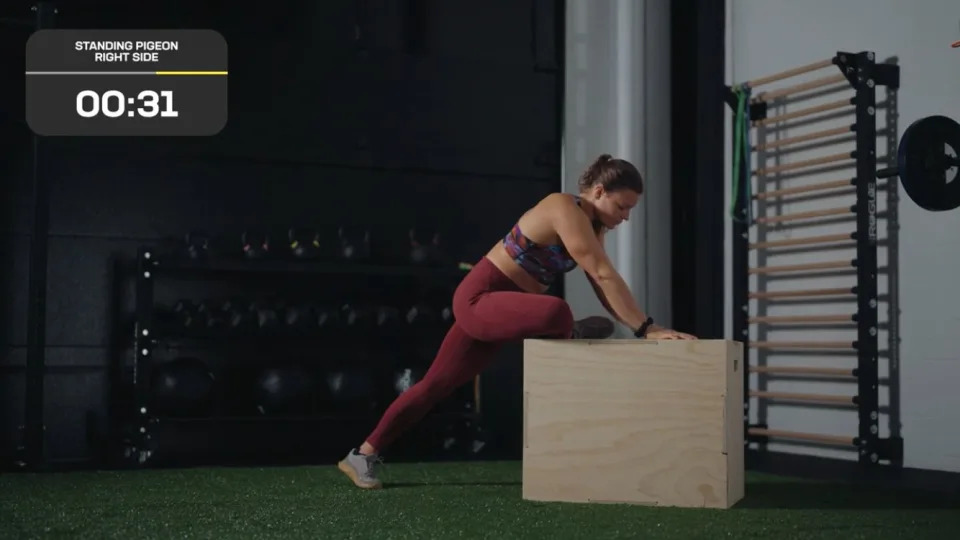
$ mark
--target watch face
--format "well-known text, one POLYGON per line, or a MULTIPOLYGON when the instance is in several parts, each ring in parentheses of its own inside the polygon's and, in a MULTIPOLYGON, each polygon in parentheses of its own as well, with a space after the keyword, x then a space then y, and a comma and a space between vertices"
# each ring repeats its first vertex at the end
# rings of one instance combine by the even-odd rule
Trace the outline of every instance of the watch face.
POLYGON ((29 127, 39 135, 89 136, 111 135, 196 136, 213 135, 222 130, 227 121, 227 44, 220 34, 211 30, 42 30, 32 34, 27 43, 26 76, 26 114, 29 127))

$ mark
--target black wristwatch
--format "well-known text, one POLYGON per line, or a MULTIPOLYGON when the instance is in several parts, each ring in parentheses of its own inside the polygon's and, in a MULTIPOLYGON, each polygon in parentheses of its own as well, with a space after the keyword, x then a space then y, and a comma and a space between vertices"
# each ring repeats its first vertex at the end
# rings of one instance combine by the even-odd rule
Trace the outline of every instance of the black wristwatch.
POLYGON ((652 317, 648 317, 646 321, 634 332, 634 336, 641 339, 646 337, 646 334, 650 326, 653 325, 654 321, 652 317))

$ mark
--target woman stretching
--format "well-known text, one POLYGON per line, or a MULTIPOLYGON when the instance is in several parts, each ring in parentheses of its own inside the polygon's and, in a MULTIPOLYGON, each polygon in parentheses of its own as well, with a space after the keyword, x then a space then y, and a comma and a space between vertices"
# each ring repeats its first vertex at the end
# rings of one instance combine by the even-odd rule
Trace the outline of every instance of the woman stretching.
POLYGON ((632 330, 636 337, 652 339, 696 339, 690 335, 660 327, 639 308, 625 282, 615 269, 604 249, 604 234, 626 220, 643 192, 642 176, 631 163, 603 154, 579 178, 579 196, 560 193, 550 194, 521 216, 511 231, 474 266, 455 290, 452 301, 455 322, 447 333, 431 366, 422 379, 396 398, 363 444, 351 450, 337 466, 360 488, 379 488, 382 484, 374 472, 379 454, 407 429, 426 415, 433 406, 488 367, 502 343, 527 338, 572 338, 575 326, 571 309, 564 299, 543 294, 559 274, 581 266, 601 302, 613 317, 632 330))

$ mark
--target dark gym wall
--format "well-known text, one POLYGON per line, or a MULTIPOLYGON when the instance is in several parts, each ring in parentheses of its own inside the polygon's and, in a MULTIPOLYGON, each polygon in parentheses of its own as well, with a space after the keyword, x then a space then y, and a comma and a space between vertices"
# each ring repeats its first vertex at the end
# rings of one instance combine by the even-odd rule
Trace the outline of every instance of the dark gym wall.
MULTIPOLYGON (((196 229, 233 238, 248 224, 284 230, 290 225, 352 222, 384 225, 413 223, 415 214, 426 213, 456 241, 457 256, 471 262, 481 256, 523 209, 559 185, 559 112, 562 36, 556 29, 563 2, 532 0, 499 3, 379 0, 269 3, 246 6, 233 1, 74 1, 61 4, 55 26, 79 28, 214 28, 227 37, 230 57, 230 121, 220 136, 200 139, 124 138, 43 140, 40 171, 51 185, 44 400, 46 458, 54 462, 94 459, 108 409, 108 364, 132 308, 132 287, 125 282, 116 314, 113 261, 133 257, 138 246, 196 229)), ((16 149, 4 157, 0 292, 4 297, 0 330, 0 456, 6 463, 23 442, 28 272, 33 175, 31 138, 23 120, 23 89, 17 85, 2 96, 2 139, 16 149)), ((520 395, 517 354, 508 354, 484 382, 486 399, 484 409, 519 435, 520 395)), ((31 29, 7 25, 2 27, 4 80, 22 80, 24 43, 31 29)), ((3 11, 2 17, 30 17, 29 3, 17 2, 3 11)), ((501 444, 519 448, 515 439, 501 444)))

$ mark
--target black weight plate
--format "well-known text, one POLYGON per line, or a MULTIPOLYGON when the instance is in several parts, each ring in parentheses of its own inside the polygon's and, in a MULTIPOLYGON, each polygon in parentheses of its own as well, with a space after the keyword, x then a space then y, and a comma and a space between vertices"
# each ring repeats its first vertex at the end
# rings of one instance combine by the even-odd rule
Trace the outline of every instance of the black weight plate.
POLYGON ((898 165, 901 181, 908 196, 919 206, 929 211, 947 211, 960 207, 960 179, 956 169, 952 169, 948 159, 955 157, 960 151, 960 124, 945 116, 935 115, 920 119, 912 123, 905 131, 898 148, 898 165), (954 154, 946 154, 948 145, 954 154))

